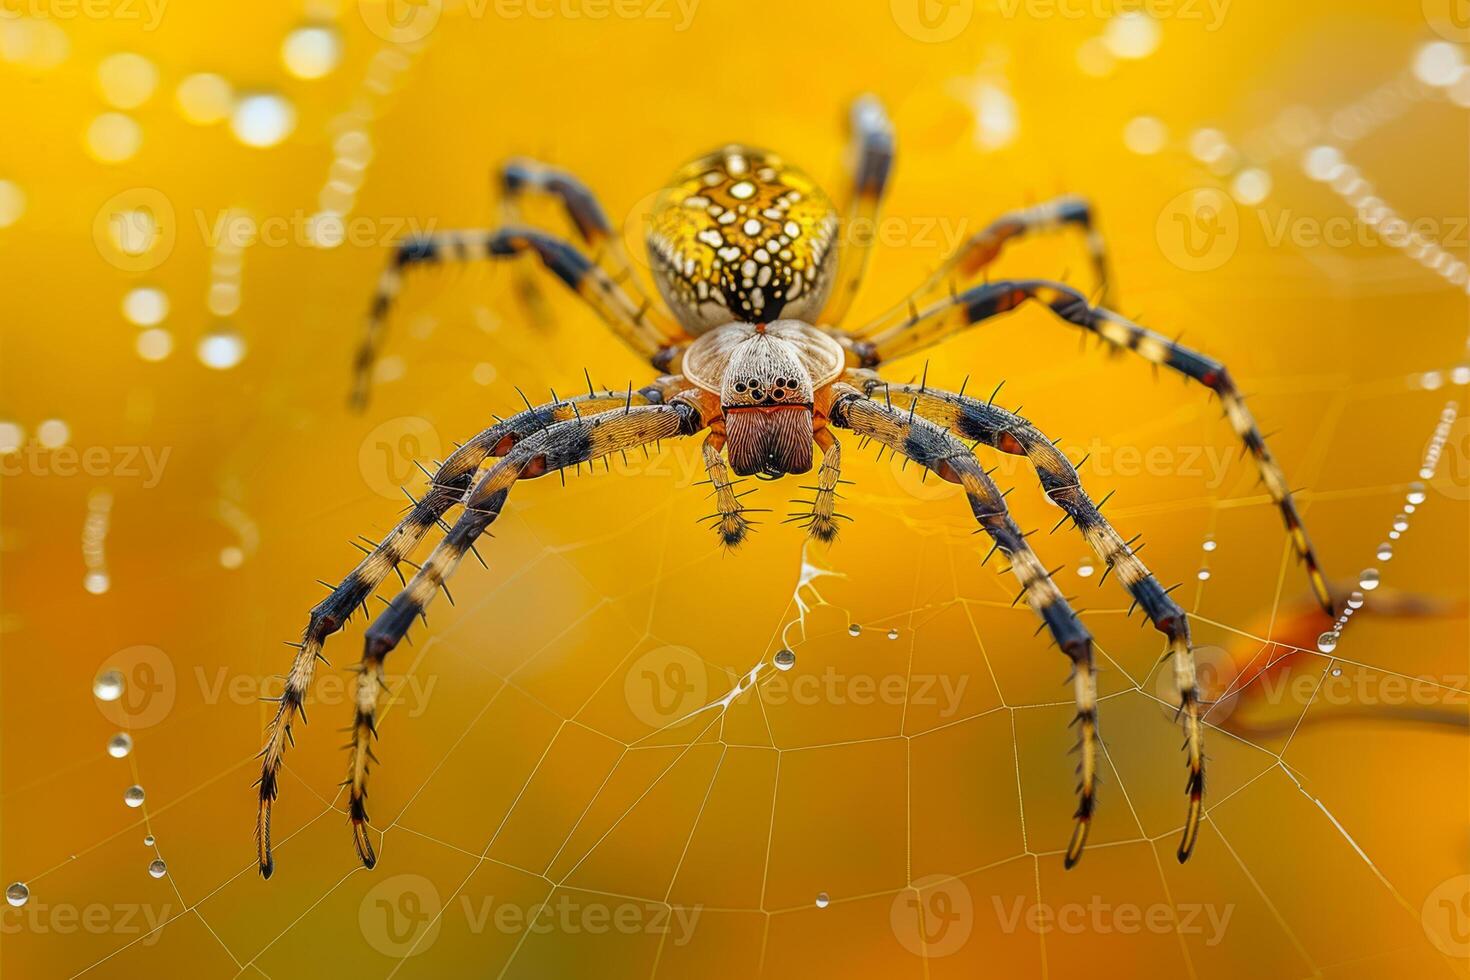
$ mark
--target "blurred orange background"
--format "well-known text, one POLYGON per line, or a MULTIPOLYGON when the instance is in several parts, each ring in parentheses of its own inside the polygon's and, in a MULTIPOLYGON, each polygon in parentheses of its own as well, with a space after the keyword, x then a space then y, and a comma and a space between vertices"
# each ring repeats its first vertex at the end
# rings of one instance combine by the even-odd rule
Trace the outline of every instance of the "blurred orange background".
MULTIPOLYGON (((0 966, 12 976, 961 976, 1426 977, 1470 975, 1470 761, 1466 619, 1470 427, 1447 421, 1439 463, 1386 562, 1377 559, 1446 407, 1465 405, 1469 36, 1450 3, 1058 0, 872 0, 843 6, 723 0, 457 0, 212 4, 174 0, 0 0, 0 325, 0 878, 29 892, 4 908, 0 966), (550 281, 551 328, 530 325, 506 268, 432 269, 402 293, 367 414, 346 410, 350 358, 389 245, 410 232, 494 225, 496 165, 529 154, 582 175, 638 246, 641 208, 679 163, 732 139, 772 147, 839 191, 846 106, 865 90, 883 98, 899 132, 899 162, 855 324, 882 311, 994 215, 1068 191, 1093 200, 1112 251, 1120 310, 1229 364, 1292 481, 1329 574, 1346 589, 1370 566, 1383 580, 1328 657, 1276 514, 1211 399, 1134 359, 1111 359, 1039 310, 1020 311, 884 373, 988 393, 1061 439, 1111 518, 1192 613, 1207 683, 1244 692, 1212 713, 1207 819, 1195 858, 1175 863, 1186 771, 1158 662, 1162 647, 1068 531, 1033 540, 1098 637, 1106 757, 1100 810, 1083 863, 1061 870, 1074 800, 1067 662, 1040 637, 952 488, 849 446, 845 533, 828 549, 780 522, 801 479, 760 485, 750 504, 776 512, 735 555, 694 522, 709 511, 696 441, 573 478, 526 483, 443 602, 392 657, 371 800, 381 861, 367 873, 354 858, 337 785, 360 618, 334 639, 281 782, 275 878, 257 876, 251 840, 260 734, 307 609, 357 561, 348 539, 384 535, 427 464, 530 397, 653 375, 550 281), (757 690, 700 712, 760 665, 757 690), (1435 600, 1427 615, 1382 615, 1415 595, 1435 600), (769 667, 783 644, 798 658, 789 673, 769 667), (1405 244, 1386 207, 1424 238, 1405 244)), ((1080 243, 1058 234, 1008 250, 998 274, 1088 279, 1080 243)), ((997 474, 1023 528, 1055 524, 1031 474, 1008 460, 997 474)), ((530 217, 562 231, 551 207, 530 217)))

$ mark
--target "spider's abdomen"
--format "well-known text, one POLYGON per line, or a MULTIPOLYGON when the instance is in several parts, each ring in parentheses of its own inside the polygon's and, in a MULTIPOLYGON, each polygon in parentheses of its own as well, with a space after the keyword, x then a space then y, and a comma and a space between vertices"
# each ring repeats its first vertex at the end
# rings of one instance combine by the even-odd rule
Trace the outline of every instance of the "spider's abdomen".
POLYGON ((769 152, 734 144, 692 162, 675 175, 655 203, 648 239, 650 259, 659 291, 685 328, 696 335, 731 321, 766 323, 782 317, 812 321, 820 311, 831 285, 839 220, 831 203, 814 181, 769 152))

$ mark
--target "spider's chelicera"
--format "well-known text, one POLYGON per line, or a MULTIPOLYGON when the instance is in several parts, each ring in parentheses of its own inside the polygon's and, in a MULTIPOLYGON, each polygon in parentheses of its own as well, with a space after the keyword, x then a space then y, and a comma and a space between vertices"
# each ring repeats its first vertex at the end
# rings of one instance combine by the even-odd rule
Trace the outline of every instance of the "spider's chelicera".
MULTIPOLYGON (((500 260, 530 253, 660 373, 642 388, 597 391, 532 407, 492 425, 450 454, 400 522, 311 613, 263 748, 257 837, 260 872, 272 874, 270 816, 282 761, 324 643, 393 571, 398 573, 431 529, 445 527, 443 538, 368 629, 356 687, 347 786, 354 843, 365 866, 375 864, 365 800, 385 659, 503 507, 515 483, 666 439, 703 434, 703 454, 715 500, 714 526, 725 545, 739 544, 752 526, 733 477, 806 473, 822 451, 812 499, 798 519, 823 542, 837 535, 840 450, 835 428, 880 444, 964 489, 974 519, 1010 563, 1024 598, 1072 664, 1080 754, 1079 802, 1064 864, 1070 868, 1081 856, 1094 810, 1098 747, 1092 639, 1011 517, 1002 496, 975 455, 979 447, 1026 457, 1050 497, 1165 639, 1178 687, 1186 743, 1188 807, 1177 856, 1187 860, 1197 841, 1205 783, 1200 700, 1186 616, 1080 485, 1074 466, 1034 424, 985 400, 918 384, 887 383, 873 370, 1035 299, 1065 323, 1199 383, 1219 396, 1230 423, 1258 467, 1324 608, 1332 602, 1283 475, 1224 366, 1106 308, 1107 270, 1103 243, 1084 200, 1064 198, 1004 216, 970 238, 908 298, 863 327, 847 331, 840 326, 862 280, 872 243, 840 232, 874 220, 895 155, 892 129, 878 101, 863 97, 852 111, 852 174, 844 203, 836 208, 811 179, 767 151, 735 145, 697 159, 674 176, 655 203, 647 240, 650 265, 667 314, 645 293, 599 203, 570 175, 526 160, 502 168, 504 228, 417 237, 402 244, 381 281, 357 364, 353 399, 362 406, 390 307, 408 267, 450 261, 500 260), (1043 280, 983 281, 1006 243, 1039 230, 1068 227, 1083 231, 1099 284, 1097 304, 1069 285, 1043 280), (517 224, 521 199, 535 191, 561 201, 582 246, 517 224), (451 527, 442 518, 455 506, 461 514, 451 527)), ((521 292, 536 307, 534 286, 522 277, 521 292)))

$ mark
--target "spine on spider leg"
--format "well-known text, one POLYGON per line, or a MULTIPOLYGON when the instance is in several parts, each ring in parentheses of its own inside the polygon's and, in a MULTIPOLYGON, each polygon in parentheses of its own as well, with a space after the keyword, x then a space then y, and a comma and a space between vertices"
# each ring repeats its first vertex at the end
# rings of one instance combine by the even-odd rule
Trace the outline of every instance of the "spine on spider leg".
POLYGON ((488 435, 478 442, 468 443, 444 464, 429 491, 382 542, 360 562, 332 593, 312 610, 297 653, 290 668, 274 719, 268 725, 262 757, 257 825, 257 856, 260 873, 268 879, 274 868, 271 846, 271 808, 279 792, 279 771, 287 748, 293 741, 292 729, 298 715, 305 720, 303 707, 318 658, 325 662, 322 650, 328 636, 337 631, 389 573, 407 557, 459 496, 460 490, 485 454, 484 444, 499 437, 495 430, 487 430, 488 435))
POLYGON ((502 462, 489 476, 491 492, 468 502, 466 512, 426 560, 409 583, 380 614, 365 634, 364 652, 356 680, 354 717, 349 745, 348 774, 344 782, 349 790, 349 815, 356 852, 365 867, 372 870, 377 860, 369 835, 369 817, 366 807, 367 785, 371 765, 378 761, 371 744, 377 735, 377 711, 384 689, 383 663, 416 618, 421 615, 483 531, 499 513, 508 492, 507 485, 515 480, 517 467, 502 462))
MULTIPOLYGON (((980 518, 982 525, 1010 559, 1013 571, 1022 585, 1024 597, 1045 624, 1061 649, 1072 661, 1074 670, 1073 681, 1077 712, 1074 722, 1079 729, 1078 806, 1074 816, 1074 828, 1064 856, 1064 867, 1070 869, 1079 861, 1087 840, 1096 804, 1096 781, 1098 769, 1098 734, 1095 671, 1092 639, 1012 520, 1007 516, 991 513, 980 518)), ((979 512, 983 505, 972 496, 972 506, 979 512)))

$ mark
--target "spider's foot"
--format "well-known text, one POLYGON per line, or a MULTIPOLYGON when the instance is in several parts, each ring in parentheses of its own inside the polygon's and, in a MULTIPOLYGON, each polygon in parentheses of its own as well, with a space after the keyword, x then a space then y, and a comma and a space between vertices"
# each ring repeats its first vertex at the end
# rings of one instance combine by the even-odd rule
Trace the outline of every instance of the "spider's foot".
POLYGON ((369 825, 366 813, 360 800, 354 800, 352 804, 352 829, 354 845, 359 858, 366 870, 372 870, 378 861, 369 837, 369 825))
POLYGON ((270 800, 262 798, 258 815, 257 829, 258 859, 258 867, 261 877, 267 880, 272 876, 274 869, 274 863, 270 839, 270 800))
POLYGON ((1079 811, 1076 820, 1073 833, 1064 856, 1064 869, 1069 870, 1075 866, 1081 859, 1089 833, 1091 823, 1090 814, 1085 814, 1079 811))

